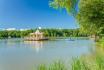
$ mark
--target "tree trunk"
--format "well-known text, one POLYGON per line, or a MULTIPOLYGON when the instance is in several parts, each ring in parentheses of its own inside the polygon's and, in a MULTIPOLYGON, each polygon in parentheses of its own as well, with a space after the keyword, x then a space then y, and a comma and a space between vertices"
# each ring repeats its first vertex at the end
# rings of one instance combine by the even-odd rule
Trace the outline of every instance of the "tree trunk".
POLYGON ((95 42, 99 41, 99 38, 101 38, 97 35, 94 34, 90 36, 90 39, 94 40, 95 42))

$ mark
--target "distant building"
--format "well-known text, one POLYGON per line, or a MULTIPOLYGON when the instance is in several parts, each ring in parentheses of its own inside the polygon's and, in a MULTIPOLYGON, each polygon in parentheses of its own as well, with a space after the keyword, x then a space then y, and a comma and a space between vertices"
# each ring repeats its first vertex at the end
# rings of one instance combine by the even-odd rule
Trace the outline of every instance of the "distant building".
POLYGON ((38 39, 42 39, 43 37, 43 32, 38 31, 40 30, 35 30, 37 31, 33 33, 30 33, 30 36, 33 38, 38 39))
POLYGON ((49 39, 44 37, 44 33, 39 31, 40 30, 36 30, 36 32, 28 34, 30 35, 24 39, 30 41, 38 41, 43 40, 47 40, 49 39))

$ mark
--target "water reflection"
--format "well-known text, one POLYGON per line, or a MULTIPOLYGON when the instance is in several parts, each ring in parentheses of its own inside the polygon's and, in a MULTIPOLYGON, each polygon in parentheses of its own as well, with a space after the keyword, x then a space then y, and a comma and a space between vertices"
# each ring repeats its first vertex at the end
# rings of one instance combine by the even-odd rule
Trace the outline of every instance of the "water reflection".
POLYGON ((38 51, 39 53, 39 51, 43 46, 43 41, 24 41, 24 43, 29 45, 29 48, 31 45, 31 48, 35 48, 37 53, 38 51))
POLYGON ((92 54, 92 50, 95 49, 93 43, 94 45, 94 41, 84 39, 79 40, 71 41, 64 39, 53 40, 45 41, 25 41, 22 39, 7 39, 3 40, 0 40, 0 48, 1 46, 0 51, 0 70, 31 70, 31 68, 39 65, 40 64, 49 64, 56 60, 61 60, 65 62, 66 64, 70 64, 69 61, 70 60, 72 60, 72 57, 79 57, 79 56, 92 54), (90 48, 92 48, 92 49, 91 51, 90 48))

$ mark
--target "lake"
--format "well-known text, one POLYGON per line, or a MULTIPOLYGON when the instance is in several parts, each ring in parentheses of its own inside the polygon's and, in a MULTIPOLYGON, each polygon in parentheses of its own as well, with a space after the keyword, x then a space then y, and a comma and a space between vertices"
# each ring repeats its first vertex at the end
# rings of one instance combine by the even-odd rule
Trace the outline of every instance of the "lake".
POLYGON ((23 41, 23 39, 4 39, 0 40, 0 70, 33 70, 31 69, 39 65, 40 64, 47 64, 47 65, 57 60, 61 60, 65 62, 66 64, 70 64, 73 57, 77 57, 85 55, 89 55, 90 54, 94 51, 95 47, 94 47, 95 45, 93 44, 95 44, 93 40, 83 39, 79 39, 71 40, 69 38, 65 39, 59 39, 47 41, 23 41))

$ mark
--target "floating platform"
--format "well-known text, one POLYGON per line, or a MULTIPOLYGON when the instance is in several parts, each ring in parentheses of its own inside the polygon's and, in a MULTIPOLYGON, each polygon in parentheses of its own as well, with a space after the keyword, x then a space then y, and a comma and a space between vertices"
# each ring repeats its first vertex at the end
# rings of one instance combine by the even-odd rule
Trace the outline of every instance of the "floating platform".
POLYGON ((39 38, 41 39, 31 38, 24 38, 25 41, 45 41, 50 39, 46 38, 41 38, 43 39, 39 38))
POLYGON ((36 30, 36 32, 30 33, 29 36, 25 37, 24 40, 27 41, 41 41, 48 40, 48 38, 44 36, 44 33, 39 31, 40 30, 36 30))

